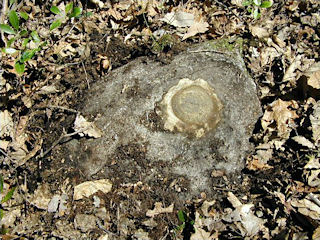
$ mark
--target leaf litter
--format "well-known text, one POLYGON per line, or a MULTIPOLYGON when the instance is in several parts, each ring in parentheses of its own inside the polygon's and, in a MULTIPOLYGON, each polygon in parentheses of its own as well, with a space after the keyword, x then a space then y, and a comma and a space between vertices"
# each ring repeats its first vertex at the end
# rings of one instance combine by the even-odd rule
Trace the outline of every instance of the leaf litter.
MULTIPOLYGON (((311 239, 319 239, 319 222, 320 210, 319 203, 320 169, 318 148, 320 135, 319 118, 319 35, 317 28, 320 14, 318 1, 273 1, 273 6, 262 13, 260 19, 253 20, 240 1, 190 1, 178 4, 161 1, 90 1, 94 6, 84 5, 79 1, 73 2, 92 14, 86 18, 64 19, 61 26, 50 33, 49 27, 55 16, 50 13, 51 2, 38 4, 27 0, 24 5, 17 5, 16 11, 25 11, 29 16, 29 20, 21 20, 20 26, 30 31, 38 30, 39 37, 47 42, 28 64, 22 77, 13 68, 16 56, 10 49, 1 55, 0 97, 0 144, 1 174, 10 186, 17 185, 19 189, 5 206, 5 214, 2 222, 9 231, 6 235, 27 236, 46 240, 49 235, 65 239, 95 238, 100 239, 122 239, 130 237, 134 239, 226 239, 232 238, 273 239, 284 235, 299 239, 307 236, 311 239), (65 166, 63 171, 53 167, 50 163, 59 150, 60 141, 54 146, 54 142, 68 129, 66 141, 77 135, 98 138, 103 133, 95 125, 72 109, 82 102, 80 97, 96 79, 140 55, 150 55, 164 61, 188 44, 226 37, 231 44, 239 36, 244 42, 242 50, 248 70, 256 82, 264 113, 251 137, 256 149, 248 156, 242 184, 234 186, 223 173, 216 176, 221 184, 213 186, 219 197, 207 200, 204 193, 197 199, 183 201, 158 195, 159 188, 143 183, 128 183, 116 188, 109 181, 98 184, 97 179, 90 179, 78 173, 76 178, 70 178, 76 171, 65 166), (179 223, 176 215, 183 208, 193 225, 188 229, 178 230, 179 223), (160 53, 151 48, 156 43, 162 46, 160 53), (42 156, 48 150, 53 150, 52 154, 42 156)), ((63 9, 66 4, 57 0, 56 5, 63 9)), ((12 49, 20 49, 17 41, 12 49)), ((1 3, 2 11, 8 11, 1 3)), ((8 40, 2 36, 2 43, 8 40)), ((66 160, 61 158, 61 165, 66 160)))

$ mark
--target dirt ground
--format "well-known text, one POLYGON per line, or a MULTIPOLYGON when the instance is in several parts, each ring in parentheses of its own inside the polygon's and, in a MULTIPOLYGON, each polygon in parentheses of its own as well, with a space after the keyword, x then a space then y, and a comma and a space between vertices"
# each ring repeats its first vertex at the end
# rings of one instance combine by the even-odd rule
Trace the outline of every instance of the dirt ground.
MULTIPOLYGON (((252 3, 245 7, 240 0, 190 1, 139 1, 135 0, 111 1, 74 1, 73 6, 63 1, 26 1, 1 2, 1 24, 7 24, 16 32, 26 29, 28 35, 18 34, 2 29, 0 45, 2 49, 0 66, 0 173, 3 179, 1 190, 1 239, 190 239, 194 240, 211 239, 320 239, 319 151, 320 127, 320 77, 319 50, 320 2, 316 0, 296 1, 274 1, 268 9, 252 3), (189 190, 190 180, 177 175, 166 177, 159 176, 157 181, 150 181, 137 175, 141 169, 151 169, 143 144, 132 143, 120 146, 110 163, 108 171, 114 174, 108 179, 100 172, 89 176, 70 156, 75 153, 65 146, 80 141, 91 141, 100 137, 100 131, 95 124, 99 115, 84 118, 81 126, 75 124, 82 112, 91 90, 116 70, 138 58, 144 59, 167 65, 178 55, 190 47, 211 40, 223 39, 225 47, 239 45, 247 70, 257 85, 257 92, 263 113, 256 123, 250 139, 254 149, 243 161, 244 167, 237 180, 222 171, 212 171, 210 189, 216 194, 208 195, 204 191, 190 199, 181 193, 189 190), (16 188, 10 200, 3 198, 12 188, 16 188), (17 62, 26 66, 22 74, 15 66, 17 62), (23 62, 22 57, 30 53, 33 49, 37 49, 32 56, 23 62), (81 14, 74 18, 71 14, 79 8, 83 9, 81 14), (58 19, 62 24, 54 29, 49 29, 58 19), (17 13, 19 21, 17 28, 12 11, 17 13), (126 162, 121 168, 117 165, 117 161, 126 162), (261 14, 256 17, 253 12, 261 14), (53 6, 59 7, 59 12, 53 6)), ((157 113, 149 113, 148 123, 153 130, 161 128, 157 113)), ((156 169, 166 169, 168 162, 157 162, 156 169)), ((132 88, 129 93, 134 96, 139 89, 132 88)))

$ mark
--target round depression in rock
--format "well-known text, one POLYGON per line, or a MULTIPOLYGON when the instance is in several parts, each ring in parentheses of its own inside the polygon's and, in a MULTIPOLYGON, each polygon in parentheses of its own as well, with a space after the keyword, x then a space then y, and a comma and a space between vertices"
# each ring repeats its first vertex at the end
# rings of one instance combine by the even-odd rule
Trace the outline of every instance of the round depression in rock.
POLYGON ((203 136, 206 132, 215 128, 220 119, 222 104, 215 93, 213 88, 205 81, 202 79, 192 80, 185 78, 180 80, 176 86, 171 87, 165 95, 161 104, 161 115, 164 121, 164 128, 171 131, 176 130, 180 132, 184 132, 199 137, 203 136))

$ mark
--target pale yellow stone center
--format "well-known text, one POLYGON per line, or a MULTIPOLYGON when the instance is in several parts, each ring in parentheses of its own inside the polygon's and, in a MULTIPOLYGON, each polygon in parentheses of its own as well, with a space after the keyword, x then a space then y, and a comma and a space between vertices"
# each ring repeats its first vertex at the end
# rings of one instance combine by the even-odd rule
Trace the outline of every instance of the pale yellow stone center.
POLYGON ((214 116, 217 109, 211 96, 207 92, 207 91, 200 86, 191 86, 183 89, 178 92, 172 97, 171 102, 172 109, 175 115, 185 123, 194 124, 202 124, 206 123, 211 120, 214 116))

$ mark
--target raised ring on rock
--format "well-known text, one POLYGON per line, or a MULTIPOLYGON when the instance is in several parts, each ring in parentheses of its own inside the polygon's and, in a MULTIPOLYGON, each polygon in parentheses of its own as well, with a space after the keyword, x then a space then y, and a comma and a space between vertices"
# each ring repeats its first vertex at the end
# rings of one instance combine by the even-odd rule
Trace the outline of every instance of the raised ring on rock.
POLYGON ((165 130, 183 132, 196 137, 202 137, 207 132, 215 128, 220 120, 221 116, 222 103, 218 98, 214 90, 205 80, 201 79, 192 80, 185 78, 180 80, 178 84, 170 88, 168 92, 164 96, 162 102, 160 103, 161 109, 161 114, 164 121, 164 126, 165 130))

